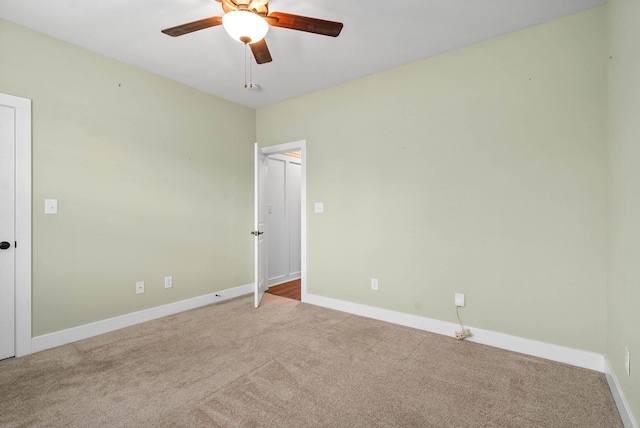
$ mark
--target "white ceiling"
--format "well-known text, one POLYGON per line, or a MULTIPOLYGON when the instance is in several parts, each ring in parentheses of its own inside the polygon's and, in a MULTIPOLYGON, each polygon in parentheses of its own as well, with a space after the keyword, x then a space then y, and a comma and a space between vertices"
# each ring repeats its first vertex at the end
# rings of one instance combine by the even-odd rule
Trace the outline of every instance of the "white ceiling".
POLYGON ((160 30, 222 13, 221 3, 211 0, 0 0, 0 17, 27 27, 180 82, 211 94, 254 108, 261 107, 497 36, 603 4, 605 0, 402 0, 392 1, 370 0, 270 0, 270 10, 344 22, 342 33, 336 38, 272 27, 265 38, 274 62, 260 65, 253 64, 253 81, 261 86, 259 91, 244 90, 244 46, 230 38, 222 27, 214 27, 175 38, 162 34, 160 30))

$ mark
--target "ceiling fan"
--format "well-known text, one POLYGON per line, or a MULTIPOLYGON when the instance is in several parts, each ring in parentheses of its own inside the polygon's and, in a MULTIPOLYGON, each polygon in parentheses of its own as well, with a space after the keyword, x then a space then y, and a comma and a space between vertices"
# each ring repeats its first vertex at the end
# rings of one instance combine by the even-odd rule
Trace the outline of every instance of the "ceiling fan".
POLYGON ((269 14, 268 4, 269 0, 215 0, 222 4, 224 16, 215 16, 173 27, 162 30, 164 34, 175 37, 211 27, 222 25, 232 38, 249 45, 258 64, 268 63, 272 61, 271 55, 264 39, 270 25, 276 27, 286 28, 301 31, 333 37, 338 37, 343 27, 342 23, 286 13, 276 12, 269 14))

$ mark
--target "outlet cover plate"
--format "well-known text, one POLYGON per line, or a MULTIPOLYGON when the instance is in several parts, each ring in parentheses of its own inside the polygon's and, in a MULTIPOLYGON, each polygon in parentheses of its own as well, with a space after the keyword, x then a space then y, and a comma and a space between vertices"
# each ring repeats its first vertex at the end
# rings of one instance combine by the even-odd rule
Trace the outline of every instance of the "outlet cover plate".
POLYGON ((454 302, 455 306, 462 307, 466 306, 465 305, 465 295, 461 293, 455 293, 454 298, 454 302))
POLYGON ((51 215, 55 215, 58 214, 58 200, 56 199, 45 199, 45 214, 51 215))
POLYGON ((164 287, 165 289, 173 287, 172 286, 172 276, 168 276, 164 278, 164 287))
POLYGON ((144 281, 138 281, 140 282, 136 282, 136 294, 140 294, 144 293, 144 281))
POLYGON ((376 278, 372 278, 371 281, 371 290, 377 291, 379 289, 378 286, 378 279, 376 278))

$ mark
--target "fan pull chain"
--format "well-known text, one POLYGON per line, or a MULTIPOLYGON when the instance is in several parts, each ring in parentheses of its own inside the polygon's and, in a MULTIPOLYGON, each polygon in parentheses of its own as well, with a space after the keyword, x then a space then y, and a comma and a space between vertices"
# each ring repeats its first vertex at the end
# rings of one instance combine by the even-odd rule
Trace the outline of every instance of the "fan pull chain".
POLYGON ((248 87, 250 90, 253 86, 252 69, 252 54, 248 55, 247 56, 247 60, 249 68, 249 83, 248 87))
POLYGON ((244 46, 244 87, 247 88, 247 54, 248 44, 245 43, 244 46))
POLYGON ((246 89, 250 89, 253 87, 252 70, 252 66, 251 62, 252 56, 248 54, 248 43, 245 43, 245 58, 244 71, 245 75, 244 82, 244 86, 246 89), (249 80, 247 80, 247 71, 248 69, 249 80))

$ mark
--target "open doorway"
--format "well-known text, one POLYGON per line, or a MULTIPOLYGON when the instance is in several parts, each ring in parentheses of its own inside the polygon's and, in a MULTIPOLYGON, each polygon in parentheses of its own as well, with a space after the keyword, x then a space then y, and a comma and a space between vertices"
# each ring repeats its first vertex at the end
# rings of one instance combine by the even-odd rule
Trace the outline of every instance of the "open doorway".
POLYGON ((267 243, 262 251, 267 252, 263 256, 266 261, 269 292, 291 298, 294 293, 297 300, 305 301, 306 295, 306 140, 272 146, 261 149, 262 154, 266 157, 266 185, 257 187, 264 195, 266 215, 265 235, 267 243))
POLYGON ((301 156, 300 149, 277 154, 270 155, 267 160, 267 219, 269 235, 268 242, 268 292, 290 298, 301 300, 300 280, 301 274, 301 207, 300 200, 301 156))

